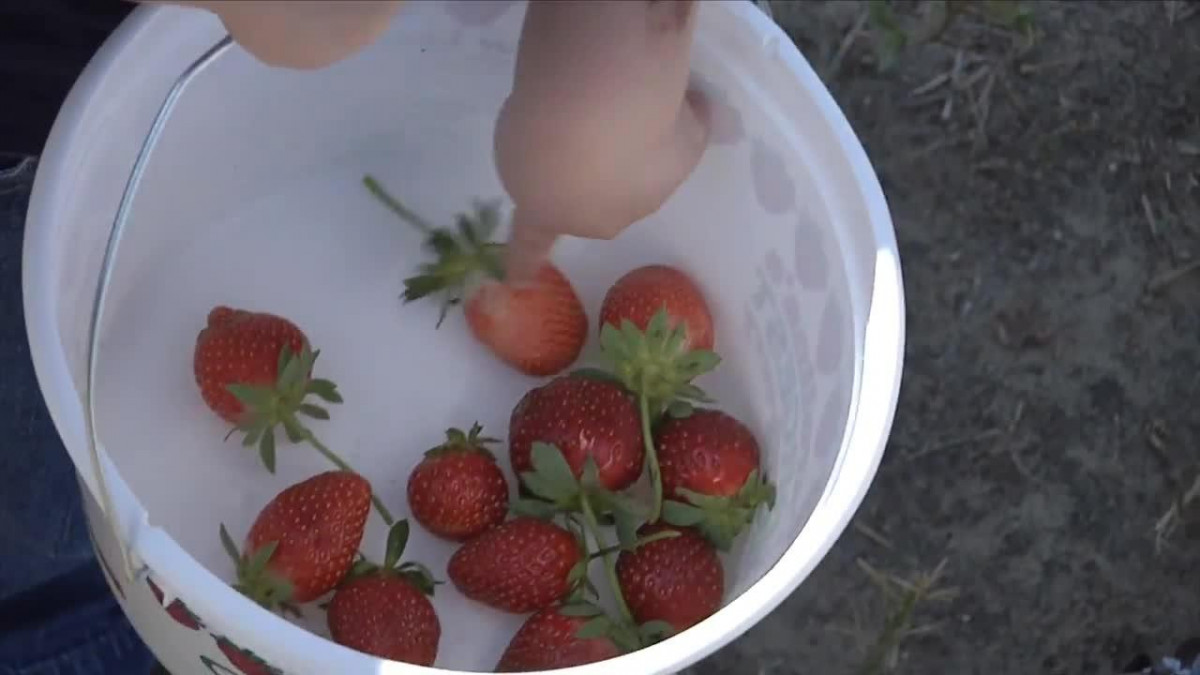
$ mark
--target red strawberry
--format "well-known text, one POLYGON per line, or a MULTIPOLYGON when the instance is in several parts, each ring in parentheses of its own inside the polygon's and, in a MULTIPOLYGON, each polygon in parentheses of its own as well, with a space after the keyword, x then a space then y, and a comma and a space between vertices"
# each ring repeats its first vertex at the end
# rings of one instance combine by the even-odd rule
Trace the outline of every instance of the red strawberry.
POLYGON ((235 668, 245 675, 282 675, 282 671, 271 666, 265 662, 254 653, 239 647, 224 637, 216 637, 216 643, 218 648, 235 668))
MULTIPOLYGON (((292 442, 306 441, 318 445, 312 434, 300 421, 299 414, 318 419, 328 419, 329 413, 325 409, 304 400, 311 394, 331 403, 340 403, 342 399, 334 384, 328 380, 309 378, 318 353, 310 349, 306 336, 294 323, 280 316, 219 306, 210 311, 206 326, 197 336, 193 363, 194 375, 204 401, 220 417, 246 433, 244 445, 258 445, 264 463, 273 473, 275 462, 275 428, 281 425, 292 442)), ((321 446, 327 456, 333 454, 321 446)))
POLYGON ((670 317, 669 326, 673 327, 682 322, 686 328, 685 348, 713 350, 715 341, 712 316, 704 296, 697 285, 687 274, 676 268, 664 265, 648 265, 630 271, 616 281, 606 294, 600 312, 600 324, 620 328, 624 320, 629 320, 640 330, 646 330, 654 314, 665 307, 670 317))
POLYGON ((381 658, 431 667, 436 659, 441 632, 440 623, 432 604, 423 592, 410 581, 399 575, 376 573, 349 582, 337 591, 329 605, 328 620, 332 638, 337 643, 381 658))
POLYGON ((496 668, 496 672, 528 672, 564 668, 598 662, 619 656, 620 651, 614 642, 606 636, 581 638, 577 634, 592 618, 585 616, 573 616, 562 613, 562 607, 555 606, 547 608, 531 616, 516 633, 505 650, 496 668))
POLYGON ((509 429, 510 456, 513 469, 519 475, 532 469, 532 446, 537 441, 558 446, 576 478, 581 477, 586 457, 592 457, 597 465, 601 485, 610 490, 621 490, 635 482, 642 473, 644 454, 642 430, 637 406, 627 392, 612 382, 580 376, 564 376, 529 391, 512 411, 509 429))
MULTIPOLYGON (((166 611, 171 618, 181 625, 192 630, 200 630, 203 626, 202 622, 190 610, 180 599, 176 598, 166 607, 166 611)), ((161 589, 148 576, 146 581, 157 602, 162 605, 165 596, 161 589)))
POLYGON ((533 376, 549 376, 565 369, 577 360, 586 340, 588 321, 581 302, 567 277, 553 264, 545 263, 528 285, 512 286, 493 279, 482 283, 468 299, 465 309, 466 319, 476 339, 487 346, 501 359, 526 374, 533 376))
POLYGON ((640 624, 652 621, 665 621, 677 632, 684 631, 720 609, 724 593, 724 577, 722 564, 713 546, 704 538, 693 531, 659 524, 645 526, 639 530, 639 538, 666 531, 678 531, 678 536, 644 543, 634 550, 621 552, 616 568, 623 595, 636 621, 640 624))
POLYGON ((662 423, 655 436, 663 476, 664 492, 669 496, 677 496, 681 487, 701 494, 722 497, 735 496, 753 472, 759 468, 759 448, 753 433, 739 421, 726 413, 714 409, 697 410, 683 418, 669 418, 662 423))
POLYGON ((436 659, 441 633, 439 619, 428 597, 433 594, 434 582, 427 569, 414 562, 397 566, 407 540, 409 531, 406 521, 398 521, 391 530, 385 562, 381 568, 363 561, 336 591, 328 606, 327 616, 331 637, 337 643, 377 657, 431 667, 436 659))
POLYGON ((278 365, 281 351, 286 348, 293 355, 300 354, 308 342, 303 332, 288 319, 271 314, 218 306, 210 311, 205 328, 198 333, 194 355, 194 375, 204 400, 217 415, 231 424, 237 425, 245 420, 245 405, 227 388, 231 385, 271 387, 278 378, 278 365))
POLYGON ((760 471, 759 446, 752 432, 738 420, 716 409, 694 410, 686 417, 665 419, 654 434, 665 496, 679 500, 663 507, 667 521, 680 526, 696 526, 720 549, 727 550, 736 536, 752 518, 757 506, 764 504, 773 509, 775 493, 760 471))
POLYGON ((552 523, 534 518, 522 517, 507 522, 462 545, 448 563, 448 575, 460 592, 474 600, 503 611, 522 613, 536 611, 557 602, 571 590, 573 570, 583 559, 580 542, 568 531, 552 523))
POLYGON ((465 313, 472 335, 502 360, 523 373, 534 376, 548 376, 565 369, 577 359, 585 343, 588 330, 588 319, 581 302, 568 278, 554 264, 546 263, 530 283, 514 286, 505 284, 502 260, 503 245, 490 241, 500 219, 497 205, 478 203, 472 213, 458 215, 456 229, 433 227, 389 195, 375 179, 368 176, 363 178, 367 189, 385 205, 426 235, 426 245, 436 255, 437 261, 421 265, 419 274, 405 280, 404 302, 410 302, 437 293, 442 294, 442 319, 450 306, 466 301, 465 313))
POLYGON ((407 487, 408 502, 414 518, 424 527, 436 536, 455 541, 466 541, 503 522, 509 507, 508 483, 486 445, 497 440, 480 436, 482 428, 476 423, 467 434, 457 429, 448 429, 446 442, 426 452, 425 458, 410 475, 407 487))
POLYGON ((330 471, 313 477, 285 489, 262 509, 246 537, 244 552, 240 554, 227 532, 221 527, 222 542, 237 565, 237 590, 269 609, 308 602, 332 590, 350 570, 363 536, 365 524, 370 507, 371 489, 366 479, 352 472, 330 471))

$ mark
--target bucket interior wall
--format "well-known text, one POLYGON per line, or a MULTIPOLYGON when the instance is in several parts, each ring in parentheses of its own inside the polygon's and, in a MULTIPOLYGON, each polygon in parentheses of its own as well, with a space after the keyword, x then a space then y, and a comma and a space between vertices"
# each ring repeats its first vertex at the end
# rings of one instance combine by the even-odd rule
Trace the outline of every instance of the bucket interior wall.
MULTIPOLYGON (((312 430, 369 478, 398 517, 407 513, 404 489, 408 473, 448 427, 480 422, 490 434, 505 437, 509 412, 523 393, 540 382, 516 374, 482 351, 455 313, 438 329, 436 303, 401 303, 402 279, 425 259, 420 236, 370 197, 359 181, 368 172, 430 221, 448 223, 474 199, 504 197, 490 158, 493 123, 510 85, 523 4, 495 2, 454 9, 442 3, 410 3, 385 39, 359 56, 323 71, 299 73, 267 68, 235 48, 193 80, 175 108, 136 196, 110 293, 100 357, 99 431, 104 445, 154 524, 163 527, 196 559, 227 580, 233 571, 216 535, 221 522, 240 540, 261 505, 282 488, 329 467, 311 448, 282 444, 276 474, 271 476, 204 406, 192 377, 192 350, 209 308, 222 304, 283 314, 301 326, 321 353, 316 374, 337 381, 347 402, 312 430)), ((737 25, 713 20, 720 7, 703 10, 694 63, 697 83, 714 97, 714 137, 699 169, 662 210, 612 242, 562 241, 554 256, 581 294, 593 326, 584 361, 594 357, 597 309, 609 284, 641 263, 667 263, 686 269, 701 283, 715 314, 721 367, 701 382, 721 408, 747 422, 760 440, 764 467, 780 491, 774 512, 762 514, 726 560, 729 597, 745 590, 770 569, 804 525, 831 478, 848 423, 865 307, 856 301, 872 281, 866 215, 834 210, 837 186, 854 181, 816 107, 769 57, 772 47, 750 40, 737 25)), ((487 668, 522 619, 488 611, 445 586, 437 598, 445 644, 474 646, 443 651, 442 668, 487 668)), ((415 528, 409 556, 430 565, 441 579, 453 548, 415 528)), ((69 255, 93 257, 103 248, 110 222, 98 217, 69 255)), ((373 517, 363 550, 380 555, 385 527, 373 517)), ((78 335, 81 309, 63 312, 64 335, 78 335)), ((312 609, 306 625, 323 632, 318 612, 312 609)))

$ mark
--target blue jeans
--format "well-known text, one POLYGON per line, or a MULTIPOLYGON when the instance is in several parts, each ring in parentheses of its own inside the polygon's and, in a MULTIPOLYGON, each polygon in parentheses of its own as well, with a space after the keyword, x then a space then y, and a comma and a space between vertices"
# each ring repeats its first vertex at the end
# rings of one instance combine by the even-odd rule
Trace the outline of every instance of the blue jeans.
POLYGON ((18 159, 0 154, 0 675, 148 675, 157 664, 125 618, 110 591, 92 552, 72 466, 42 401, 28 351, 22 307, 21 264, 24 218, 35 166, 34 158, 18 159))

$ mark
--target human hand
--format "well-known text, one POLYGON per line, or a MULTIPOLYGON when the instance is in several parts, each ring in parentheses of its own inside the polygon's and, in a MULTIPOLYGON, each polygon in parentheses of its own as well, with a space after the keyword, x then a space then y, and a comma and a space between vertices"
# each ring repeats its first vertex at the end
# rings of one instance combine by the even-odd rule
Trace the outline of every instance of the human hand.
POLYGON ((697 92, 688 92, 690 53, 698 7, 695 0, 532 0, 529 4, 519 48, 513 90, 498 119, 495 137, 497 171, 515 207, 507 261, 508 279, 519 282, 532 279, 560 235, 611 239, 635 222, 657 211, 695 169, 708 142, 709 120, 707 104, 697 92))
MULTIPOLYGON (((658 210, 692 172, 707 145, 709 123, 707 104, 697 92, 688 92, 690 52, 698 7, 696 0, 532 0, 528 7, 517 60, 513 89, 497 121, 494 143, 497 171, 516 208, 507 261, 509 279, 520 281, 532 278, 560 235, 607 239, 658 210)), ((306 69, 323 67, 352 55, 384 34, 401 0, 296 1, 292 0, 143 0, 204 8, 218 15, 239 45, 267 64, 306 69)))
POLYGON ((237 43, 261 61, 270 65, 302 69, 314 69, 324 67, 348 57, 375 41, 387 30, 390 21, 400 6, 400 0, 348 0, 326 1, 266 0, 141 0, 149 4, 173 4, 206 9, 216 14, 237 43))

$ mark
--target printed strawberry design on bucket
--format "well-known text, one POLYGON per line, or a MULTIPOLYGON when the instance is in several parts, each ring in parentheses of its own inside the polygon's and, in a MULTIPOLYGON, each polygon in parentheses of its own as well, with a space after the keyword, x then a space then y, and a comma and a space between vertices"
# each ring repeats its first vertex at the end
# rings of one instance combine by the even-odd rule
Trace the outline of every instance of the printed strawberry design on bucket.
POLYGON ((796 204, 796 190, 794 182, 789 174, 787 165, 780 153, 761 139, 757 139, 753 143, 751 157, 751 170, 754 190, 759 206, 766 212, 773 215, 779 215, 789 212, 796 204))
POLYGON ((282 671, 270 665, 252 652, 238 646, 226 638, 214 636, 218 648, 241 675, 283 675, 282 671))
MULTIPOLYGON (((203 623, 187 606, 181 599, 175 597, 165 608, 168 615, 177 623, 192 630, 199 630, 203 628, 203 623)), ((162 606, 164 601, 164 592, 148 577, 147 584, 159 605, 162 606)))
POLYGON ((206 656, 202 655, 200 657, 201 662, 208 670, 212 675, 238 675, 236 672, 214 661, 206 656))

